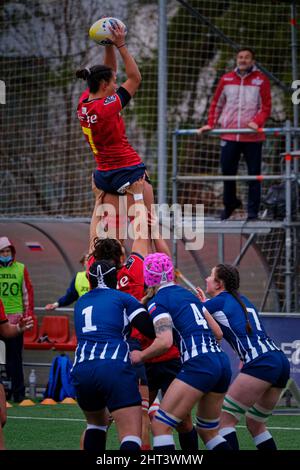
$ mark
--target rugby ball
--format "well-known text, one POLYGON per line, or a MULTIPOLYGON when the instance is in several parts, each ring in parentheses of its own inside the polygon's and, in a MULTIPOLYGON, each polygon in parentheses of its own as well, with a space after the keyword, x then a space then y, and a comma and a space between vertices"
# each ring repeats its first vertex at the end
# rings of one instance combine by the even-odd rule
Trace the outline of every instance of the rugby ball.
POLYGON ((105 45, 112 44, 112 39, 111 32, 110 28, 114 28, 114 25, 117 23, 125 28, 125 34, 127 33, 127 29, 124 23, 120 20, 116 18, 110 17, 105 17, 95 22, 91 27, 89 31, 89 37, 99 45, 105 45))

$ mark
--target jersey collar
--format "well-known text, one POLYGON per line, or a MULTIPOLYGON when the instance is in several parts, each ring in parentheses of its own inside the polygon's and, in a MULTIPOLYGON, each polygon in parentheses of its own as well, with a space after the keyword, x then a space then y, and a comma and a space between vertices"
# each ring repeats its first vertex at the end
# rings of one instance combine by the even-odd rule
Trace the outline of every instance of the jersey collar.
POLYGON ((166 283, 162 285, 160 285, 160 288, 159 286, 158 291, 162 289, 162 288, 169 287, 175 285, 175 282, 173 281, 166 283))

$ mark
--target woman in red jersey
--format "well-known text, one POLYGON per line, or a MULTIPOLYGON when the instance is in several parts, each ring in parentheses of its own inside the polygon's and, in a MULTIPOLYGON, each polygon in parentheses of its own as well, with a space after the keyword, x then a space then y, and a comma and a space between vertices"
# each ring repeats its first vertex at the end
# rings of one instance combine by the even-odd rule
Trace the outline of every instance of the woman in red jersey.
MULTIPOLYGON (((5 315, 3 303, 0 298, 0 335, 4 338, 11 338, 23 333, 27 330, 33 328, 33 321, 31 316, 23 317, 20 319, 18 324, 10 324, 6 315, 5 315)), ((7 417, 6 414, 6 399, 4 387, 0 378, 0 450, 4 450, 4 441, 3 434, 2 430, 6 422, 7 417)))
MULTIPOLYGON (((90 232, 91 243, 97 234, 97 225, 102 217, 99 211, 100 205, 104 203, 107 210, 109 203, 117 210, 114 214, 110 214, 109 222, 119 218, 119 195, 125 195, 128 187, 135 181, 146 175, 146 168, 140 157, 127 140, 124 122, 119 112, 126 106, 137 90, 141 82, 141 75, 134 59, 127 49, 125 42, 125 33, 123 28, 114 22, 111 30, 114 44, 105 46, 104 64, 77 71, 76 76, 87 81, 88 89, 81 95, 77 109, 77 113, 84 135, 90 146, 95 158, 97 167, 93 175, 93 189, 96 198, 95 207, 92 218, 90 232), (123 61, 127 78, 125 82, 118 88, 116 82, 116 59, 115 48, 117 48, 123 61), (107 193, 102 201, 103 192, 107 193)), ((153 192, 149 180, 145 182, 144 195, 145 203, 149 211, 153 198, 153 192)), ((129 196, 128 204, 132 205, 132 196, 129 196)), ((125 238, 116 234, 114 238, 125 238)), ((127 222, 127 210, 124 215, 127 222)))

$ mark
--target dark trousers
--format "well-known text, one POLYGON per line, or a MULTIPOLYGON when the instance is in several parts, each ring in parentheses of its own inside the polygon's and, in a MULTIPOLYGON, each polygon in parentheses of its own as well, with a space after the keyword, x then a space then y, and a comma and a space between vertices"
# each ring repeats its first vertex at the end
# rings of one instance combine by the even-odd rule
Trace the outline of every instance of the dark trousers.
POLYGON ((13 338, 7 338, 3 339, 5 343, 6 349, 6 373, 9 380, 11 380, 11 391, 14 401, 18 402, 23 400, 25 396, 25 390, 23 370, 23 361, 22 357, 23 345, 23 335, 19 335, 13 338))
MULTIPOLYGON (((238 170, 238 166, 241 155, 243 153, 247 166, 249 175, 260 175, 261 171, 262 142, 247 142, 227 141, 223 140, 221 143, 221 166, 223 175, 236 175, 238 170)), ((261 183, 258 181, 249 181, 248 186, 248 216, 257 216, 259 210, 261 193, 261 183)), ((223 201, 225 208, 229 209, 237 207, 236 186, 236 181, 224 181, 224 188, 223 201)))

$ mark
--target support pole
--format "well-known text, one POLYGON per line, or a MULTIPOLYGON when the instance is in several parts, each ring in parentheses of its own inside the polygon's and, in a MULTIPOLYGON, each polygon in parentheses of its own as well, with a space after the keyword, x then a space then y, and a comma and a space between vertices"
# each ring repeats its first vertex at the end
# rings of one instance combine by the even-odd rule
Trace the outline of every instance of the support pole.
POLYGON ((177 204, 177 134, 174 130, 172 137, 172 208, 173 206, 172 219, 173 236, 172 243, 172 252, 173 262, 176 269, 177 267, 177 248, 176 227, 175 225, 176 223, 175 204, 177 204))
POLYGON ((158 178, 158 203, 162 204, 167 202, 166 190, 167 170, 167 25, 166 0, 159 0, 159 42, 158 49, 159 53, 158 62, 158 129, 158 178))
MULTIPOLYGON (((291 4, 291 45, 292 67, 292 80, 294 81, 299 79, 298 74, 297 47, 297 10, 296 1, 294 0, 291 4)), ((299 277, 297 271, 297 265, 299 258, 297 250, 297 237, 293 237, 294 246, 294 250, 296 254, 294 274, 294 291, 295 311, 298 311, 299 307, 299 286, 298 288, 299 277)), ((293 104, 293 126, 298 128, 299 124, 299 104, 293 104)), ((294 158, 293 163, 293 168, 296 179, 298 179, 299 173, 299 167, 298 158, 294 158)), ((295 133, 293 137, 293 151, 297 151, 299 148, 299 136, 295 133)), ((296 213, 299 214, 299 191, 297 183, 296 186, 296 213)))
POLYGON ((225 244, 224 235, 223 233, 219 233, 218 236, 218 257, 219 263, 223 264, 225 259, 224 253, 225 251, 225 244))
POLYGON ((285 165, 285 193, 286 199, 285 236, 285 289, 286 311, 288 315, 291 311, 292 278, 291 261, 292 250, 291 225, 291 170, 292 156, 290 155, 291 149, 291 131, 290 133, 291 124, 288 119, 286 122, 286 132, 285 165))

